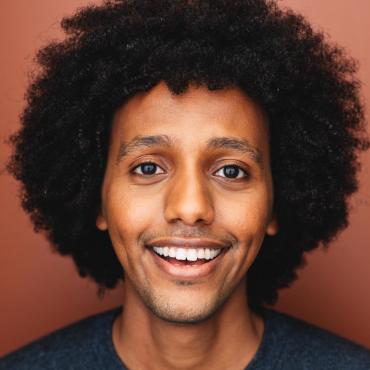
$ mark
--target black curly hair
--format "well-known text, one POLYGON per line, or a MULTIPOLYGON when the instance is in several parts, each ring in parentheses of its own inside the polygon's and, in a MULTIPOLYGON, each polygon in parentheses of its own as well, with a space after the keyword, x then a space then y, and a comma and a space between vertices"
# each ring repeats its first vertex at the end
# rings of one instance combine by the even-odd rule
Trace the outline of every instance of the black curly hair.
POLYGON ((99 211, 102 180, 104 175, 112 119, 115 111, 136 93, 149 90, 162 80, 174 94, 181 94, 192 84, 207 86, 211 90, 237 86, 260 105, 268 117, 271 136, 271 156, 275 203, 274 210, 279 222, 279 233, 272 237, 266 236, 259 254, 247 275, 249 305, 256 311, 277 301, 277 291, 296 279, 296 269, 304 264, 304 253, 322 244, 326 246, 348 223, 349 196, 357 190, 358 154, 369 146, 360 94, 360 84, 356 77, 357 63, 339 47, 326 41, 322 32, 314 31, 304 18, 290 10, 281 10, 273 0, 117 0, 81 8, 73 16, 62 19, 61 25, 67 36, 63 41, 50 43, 37 53, 39 72, 30 84, 26 95, 27 105, 21 116, 22 128, 10 138, 14 151, 7 168, 22 184, 22 206, 30 215, 36 231, 43 231, 61 255, 72 255, 81 277, 90 276, 97 282, 100 292, 116 286, 119 279, 124 279, 124 271, 113 250, 108 233, 97 230, 94 222, 99 211))

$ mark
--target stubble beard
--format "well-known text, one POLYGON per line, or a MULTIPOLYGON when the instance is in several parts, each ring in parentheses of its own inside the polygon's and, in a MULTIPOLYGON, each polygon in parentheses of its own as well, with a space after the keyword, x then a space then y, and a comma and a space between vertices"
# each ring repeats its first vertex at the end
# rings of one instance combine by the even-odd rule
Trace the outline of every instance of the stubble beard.
MULTIPOLYGON (((169 323, 176 324, 185 324, 192 325, 204 322, 211 318, 224 304, 234 291, 234 289, 227 291, 220 291, 216 298, 211 300, 210 302, 206 302, 199 307, 196 302, 188 308, 181 307, 167 297, 159 295, 154 290, 147 288, 151 285, 146 283, 146 287, 139 286, 131 281, 133 287, 148 310, 158 318, 169 323)), ((194 283, 179 280, 174 283, 180 286, 185 286, 194 285, 194 283)))

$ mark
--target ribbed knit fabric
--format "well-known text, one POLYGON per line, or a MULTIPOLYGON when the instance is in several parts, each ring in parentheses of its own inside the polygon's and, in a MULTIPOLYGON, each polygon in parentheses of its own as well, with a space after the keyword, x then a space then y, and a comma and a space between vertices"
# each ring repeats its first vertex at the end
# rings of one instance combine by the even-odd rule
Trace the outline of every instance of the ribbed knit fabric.
MULTIPOLYGON (((363 347, 329 332, 274 310, 264 310, 265 328, 262 342, 253 359, 243 370, 370 370, 370 351, 363 347)), ((112 326, 114 319, 121 311, 122 307, 92 316, 52 333, 6 356, 0 360, 0 370, 7 370, 128 370, 119 358, 115 351, 112 340, 112 326)), ((224 369, 235 369, 231 366, 224 369)))

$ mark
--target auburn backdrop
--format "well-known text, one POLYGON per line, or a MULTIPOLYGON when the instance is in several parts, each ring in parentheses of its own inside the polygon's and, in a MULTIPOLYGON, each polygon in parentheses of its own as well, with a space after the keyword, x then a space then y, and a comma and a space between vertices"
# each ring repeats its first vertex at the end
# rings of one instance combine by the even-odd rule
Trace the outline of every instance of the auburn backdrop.
MULTIPOLYGON (((34 66, 33 59, 36 50, 50 40, 61 37, 59 22, 63 16, 72 14, 77 8, 92 2, 85 0, 13 0, 0 3, 0 48, 1 52, 0 77, 0 109, 1 113, 0 136, 0 246, 0 289, 1 293, 0 308, 0 356, 41 336, 79 319, 120 304, 124 292, 123 285, 108 294, 100 301, 96 295, 96 286, 88 280, 79 278, 71 261, 54 253, 43 237, 34 233, 30 222, 22 210, 17 197, 18 185, 3 169, 10 152, 9 147, 5 142, 6 138, 19 127, 19 115, 24 105, 23 96, 30 72, 34 66)), ((299 280, 291 287, 281 292, 276 308, 342 335, 370 348, 370 268, 370 152, 362 156, 363 166, 359 193, 353 198, 350 225, 329 248, 327 253, 320 249, 308 255, 306 267, 299 272, 299 280)), ((324 30, 334 40, 345 47, 360 63, 359 77, 363 82, 363 98, 365 102, 370 102, 370 49, 368 38, 370 31, 370 1, 328 0, 323 2, 308 0, 279 0, 280 6, 288 6, 303 13, 311 22, 316 29, 324 30)))

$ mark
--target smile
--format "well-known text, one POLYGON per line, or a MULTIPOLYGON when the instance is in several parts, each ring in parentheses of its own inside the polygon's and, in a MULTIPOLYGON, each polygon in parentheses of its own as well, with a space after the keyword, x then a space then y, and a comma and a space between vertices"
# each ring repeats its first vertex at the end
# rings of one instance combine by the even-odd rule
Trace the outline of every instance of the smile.
POLYGON ((192 280, 206 277, 216 271, 222 260, 222 258, 230 248, 227 247, 215 249, 211 248, 198 248, 166 247, 159 247, 154 245, 149 248, 151 253, 154 258, 154 262, 161 271, 175 278, 179 278, 187 280, 192 280))
POLYGON ((197 249, 176 247, 161 247, 153 246, 154 252, 161 256, 173 258, 179 261, 184 261, 211 260, 218 256, 221 252, 223 248, 217 249, 201 248, 197 249))

